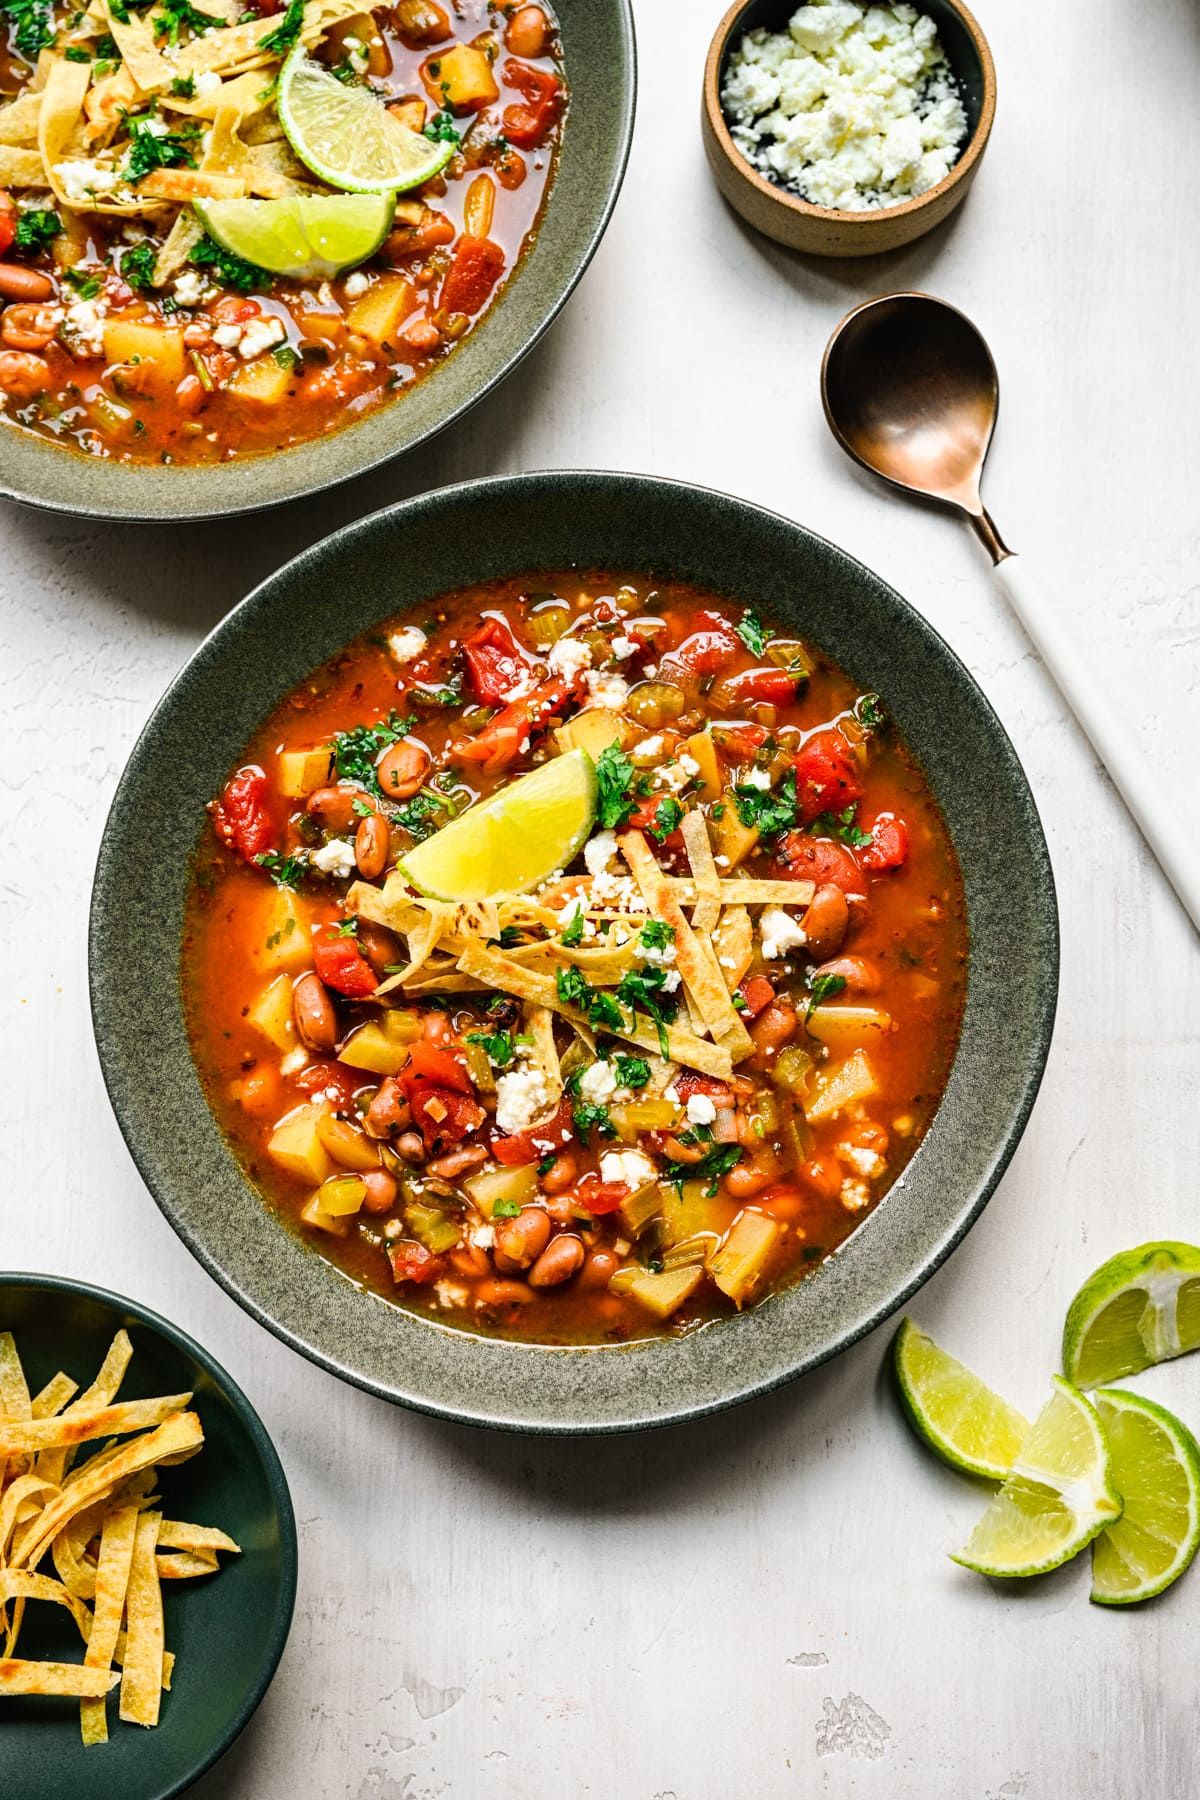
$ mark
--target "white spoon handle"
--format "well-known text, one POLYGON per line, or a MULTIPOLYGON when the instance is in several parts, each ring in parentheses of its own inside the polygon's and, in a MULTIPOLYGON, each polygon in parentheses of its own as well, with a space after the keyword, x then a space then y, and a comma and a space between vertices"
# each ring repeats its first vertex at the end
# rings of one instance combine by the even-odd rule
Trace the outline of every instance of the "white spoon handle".
POLYGON ((996 565, 995 573, 1012 607, 1105 767, 1196 928, 1200 931, 1200 854, 1197 850, 1197 838, 1152 773, 1138 744, 1126 729, 1114 704, 1096 683, 1080 651, 1045 598, 1036 578, 1020 556, 1008 556, 996 565))

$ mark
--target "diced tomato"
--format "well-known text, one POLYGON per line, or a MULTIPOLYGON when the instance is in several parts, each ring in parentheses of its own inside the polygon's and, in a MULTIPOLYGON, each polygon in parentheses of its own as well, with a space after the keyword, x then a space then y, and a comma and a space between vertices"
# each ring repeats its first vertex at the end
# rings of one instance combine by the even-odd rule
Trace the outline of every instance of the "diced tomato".
POLYGON ((559 715, 576 693, 581 677, 556 677, 535 689, 532 694, 511 704, 498 713, 476 737, 457 740, 450 745, 450 755, 458 761, 483 763, 492 771, 504 768, 527 749, 534 735, 547 729, 555 715, 559 715))
POLYGON ((728 1085, 717 1078, 689 1070, 685 1070, 675 1077, 673 1086, 681 1102, 686 1105, 687 1100, 698 1094, 710 1099, 720 1108, 734 1105, 734 1095, 728 1085))
POLYGON ((555 76, 510 58, 504 65, 502 72, 505 82, 524 96, 526 106, 510 105, 504 109, 503 120, 504 137, 511 143, 522 149, 536 148, 543 142, 558 116, 561 94, 561 84, 555 76))
POLYGON ((442 1086, 432 1081, 417 1080, 408 1087, 407 1091, 414 1122, 421 1131, 427 1147, 431 1148, 440 1143, 456 1143, 483 1124, 487 1114, 477 1101, 454 1088, 442 1086))
POLYGON ((781 840, 779 853, 785 877, 810 881, 819 886, 829 883, 839 886, 847 895, 862 895, 866 888, 860 867, 848 849, 834 840, 817 838, 806 833, 791 832, 781 840))
POLYGON ((678 829, 671 830, 664 838, 660 838, 657 817, 658 808, 669 796, 660 792, 640 799, 629 820, 627 828, 640 830, 651 835, 653 844, 669 852, 683 851, 684 846, 682 835, 678 829))
POLYGON ((459 241, 442 288, 440 305, 448 313, 474 314, 482 309, 505 269, 505 255, 501 246, 492 240, 464 235, 459 241))
POLYGON ((618 1210, 631 1191, 626 1182, 601 1182, 596 1174, 592 1173, 583 1177, 572 1191, 570 1196, 572 1203, 594 1218, 610 1215, 618 1210))
POLYGON ((734 684, 739 698, 777 705, 788 705, 794 700, 798 678, 785 670, 776 668, 761 668, 748 671, 735 677, 734 684))
POLYGON ((12 245, 16 235, 17 215, 15 206, 8 194, 0 191, 0 256, 4 255, 12 245))
POLYGON ((292 1076, 293 1086, 307 1094, 332 1094, 334 1107, 341 1112, 351 1109, 354 1094, 365 1086, 372 1085, 371 1078, 367 1072, 336 1061, 323 1061, 312 1062, 292 1076))
POLYGON ((259 767, 251 766, 238 771, 227 785, 221 796, 210 808, 215 829, 224 843, 248 863, 253 863, 258 856, 270 849, 273 835, 271 820, 267 807, 268 784, 266 775, 259 767))
POLYGON ((874 873, 901 867, 908 858, 909 834, 904 820, 887 811, 878 815, 869 828, 872 842, 860 852, 861 865, 874 873))
POLYGON ((775 999, 775 991, 771 982, 762 975, 754 974, 746 977, 739 986, 738 991, 745 1003, 742 1014, 743 1020, 756 1018, 775 999))
POLYGON ((815 733, 804 745, 794 760, 797 780, 797 800, 801 819, 807 824, 822 812, 838 812, 861 799, 863 791, 858 769, 846 740, 836 728, 815 733))
POLYGON ((436 1256, 424 1246, 414 1241, 404 1240, 388 1248, 387 1253, 394 1279, 397 1283, 410 1282, 416 1285, 427 1285, 441 1275, 445 1266, 444 1259, 436 1256))
POLYGON ((752 762, 768 734, 764 727, 754 726, 718 727, 713 731, 714 740, 727 760, 742 763, 752 762))
POLYGON ((739 648, 739 640, 731 624, 718 613, 699 610, 694 617, 695 630, 671 655, 698 676, 720 673, 732 662, 739 648))
POLYGON ((378 984, 378 978, 361 951, 354 937, 335 932, 332 936, 319 937, 314 944, 313 953, 316 972, 321 981, 339 993, 352 998, 363 998, 373 994, 378 984))
POLYGON ((490 617, 472 636, 466 639, 463 646, 478 699, 485 705, 499 704, 528 671, 529 664, 505 622, 490 617))
POLYGON ((555 1115, 544 1124, 527 1131, 504 1136, 493 1136, 490 1144, 492 1155, 505 1166, 521 1166, 538 1162, 545 1156, 561 1149, 574 1138, 573 1109, 569 1100, 564 1100, 555 1115))
POLYGON ((422 1081, 449 1088, 460 1094, 472 1096, 474 1091, 464 1058, 450 1048, 426 1038, 414 1044, 408 1061, 398 1078, 401 1087, 410 1099, 415 1083, 422 1081))

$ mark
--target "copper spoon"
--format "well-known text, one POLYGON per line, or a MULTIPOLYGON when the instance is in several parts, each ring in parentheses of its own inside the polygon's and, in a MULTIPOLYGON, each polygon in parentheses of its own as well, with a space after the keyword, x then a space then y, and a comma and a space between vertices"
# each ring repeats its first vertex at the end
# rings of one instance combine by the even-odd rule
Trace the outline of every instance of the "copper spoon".
POLYGON ((1194 925, 1200 930, 1200 854, 1122 722, 1120 712, 1095 681, 1070 636, 1019 557, 1006 547, 980 498, 980 479, 997 418, 999 395, 996 367, 985 341, 970 320, 943 301, 918 293, 898 293, 871 300, 850 312, 832 334, 822 363, 821 386, 826 418, 838 442, 859 464, 900 488, 961 510, 992 558, 1002 590, 1114 782, 1194 925))

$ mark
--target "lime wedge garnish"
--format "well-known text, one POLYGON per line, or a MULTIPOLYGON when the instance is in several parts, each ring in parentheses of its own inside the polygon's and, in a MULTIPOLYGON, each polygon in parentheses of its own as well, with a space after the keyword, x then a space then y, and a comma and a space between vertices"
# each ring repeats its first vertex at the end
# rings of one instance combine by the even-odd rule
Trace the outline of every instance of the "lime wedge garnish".
POLYGON ((975 1529, 966 1547, 952 1558, 956 1562, 990 1576, 1026 1576, 1054 1569, 1082 1550, 1097 1534, 1120 1517, 1123 1503, 1113 1484, 1110 1452, 1099 1417, 1085 1397, 1060 1377, 1053 1377, 1054 1393, 1039 1415, 1016 1456, 1012 1470, 975 1529))
POLYGON ((329 185, 356 193, 393 193, 414 188, 441 172, 457 148, 453 141, 433 141, 405 127, 367 88, 341 83, 327 69, 307 58, 302 45, 297 43, 280 72, 277 99, 279 117, 296 156, 329 185))
POLYGON ((1063 1367, 1068 1379, 1084 1389, 1103 1384, 1200 1347, 1200 1246, 1169 1241, 1149 1243, 1112 1257, 1088 1278, 1070 1305, 1064 1329, 1063 1367))
POLYGON ((950 1465, 964 1472, 1003 1481, 1030 1429, 1027 1419, 906 1319, 893 1342, 894 1367, 904 1407, 918 1435, 950 1465))
POLYGON ((453 901, 480 900, 496 894, 525 892, 567 866, 589 836, 596 815, 597 783, 594 765, 585 750, 575 750, 533 769, 474 806, 408 853, 397 866, 416 889, 430 897, 453 901))
POLYGON ((196 201, 193 206, 209 234, 226 250, 272 273, 302 280, 324 280, 367 260, 380 246, 391 227, 395 204, 392 195, 301 196, 278 199, 235 199, 196 201))
POLYGON ((1097 1393, 1095 1403, 1111 1448, 1114 1479, 1125 1502, 1121 1519, 1103 1531, 1093 1542, 1093 1601, 1107 1605, 1127 1605, 1159 1594, 1185 1571, 1200 1544, 1200 1447, 1189 1430, 1166 1409, 1124 1390, 1110 1389, 1097 1393))

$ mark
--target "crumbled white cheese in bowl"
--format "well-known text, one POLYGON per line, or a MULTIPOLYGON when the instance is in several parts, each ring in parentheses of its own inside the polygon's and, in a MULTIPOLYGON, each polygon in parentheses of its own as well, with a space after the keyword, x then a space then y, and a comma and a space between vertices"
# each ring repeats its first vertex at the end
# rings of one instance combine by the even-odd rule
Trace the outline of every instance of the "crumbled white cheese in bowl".
POLYGON ((814 0, 795 11, 784 30, 752 29, 733 46, 719 97, 735 146, 757 172, 817 208, 854 212, 884 209, 918 197, 943 180, 959 158, 970 132, 962 97, 932 19, 908 4, 864 4, 857 0, 814 0))

